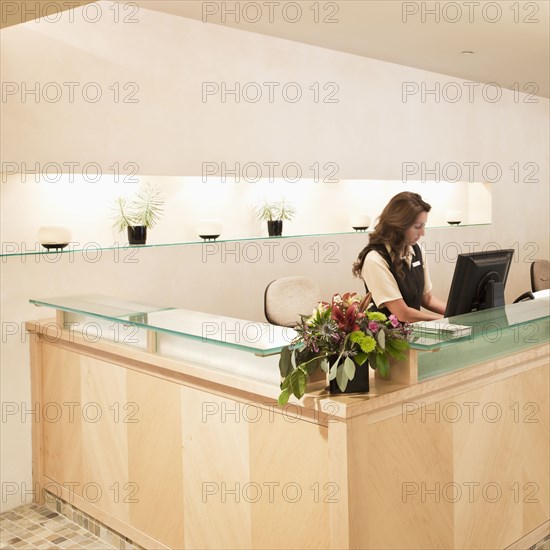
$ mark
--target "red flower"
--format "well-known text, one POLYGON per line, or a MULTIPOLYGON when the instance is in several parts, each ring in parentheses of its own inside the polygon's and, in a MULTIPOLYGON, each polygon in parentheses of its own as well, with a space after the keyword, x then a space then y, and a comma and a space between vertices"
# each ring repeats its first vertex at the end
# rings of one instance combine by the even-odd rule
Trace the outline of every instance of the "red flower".
POLYGON ((338 325, 339 329, 347 333, 360 330, 360 327, 357 321, 365 316, 364 312, 360 311, 360 302, 354 301, 350 303, 349 301, 350 295, 347 294, 343 296, 344 302, 339 295, 334 295, 332 302, 332 308, 331 317, 338 325))

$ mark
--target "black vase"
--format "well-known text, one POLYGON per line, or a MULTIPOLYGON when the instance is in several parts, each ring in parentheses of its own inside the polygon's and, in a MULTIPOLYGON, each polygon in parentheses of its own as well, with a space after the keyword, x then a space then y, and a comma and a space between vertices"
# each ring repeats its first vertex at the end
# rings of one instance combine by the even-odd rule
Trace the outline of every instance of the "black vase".
POLYGON ((349 380, 345 390, 342 392, 338 386, 336 379, 330 380, 330 394, 337 394, 360 393, 365 393, 369 392, 369 366, 367 361, 360 366, 356 364, 356 371, 353 380, 349 380))
POLYGON ((272 221, 267 221, 268 228, 268 232, 269 236, 281 236, 282 234, 283 222, 282 220, 274 220, 272 221))
POLYGON ((128 226, 127 228, 128 240, 130 245, 142 245, 146 243, 147 233, 147 226, 128 226))

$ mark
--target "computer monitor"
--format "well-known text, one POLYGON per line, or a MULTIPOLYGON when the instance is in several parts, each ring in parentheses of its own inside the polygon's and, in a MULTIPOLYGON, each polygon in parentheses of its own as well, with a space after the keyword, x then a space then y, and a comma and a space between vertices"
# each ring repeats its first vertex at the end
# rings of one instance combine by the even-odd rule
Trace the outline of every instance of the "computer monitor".
POLYGON ((509 249, 458 254, 444 317, 450 317, 474 311, 496 307, 504 306, 504 290, 514 251, 509 249))

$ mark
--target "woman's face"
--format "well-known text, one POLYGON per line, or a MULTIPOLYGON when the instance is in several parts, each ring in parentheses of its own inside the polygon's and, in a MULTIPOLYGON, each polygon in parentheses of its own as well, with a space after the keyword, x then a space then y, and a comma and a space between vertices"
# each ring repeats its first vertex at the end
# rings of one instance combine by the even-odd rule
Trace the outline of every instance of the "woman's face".
POLYGON ((417 243, 421 237, 425 235, 425 226, 427 222, 428 214, 427 212, 422 212, 417 217, 414 224, 408 228, 405 232, 405 244, 411 246, 417 243))

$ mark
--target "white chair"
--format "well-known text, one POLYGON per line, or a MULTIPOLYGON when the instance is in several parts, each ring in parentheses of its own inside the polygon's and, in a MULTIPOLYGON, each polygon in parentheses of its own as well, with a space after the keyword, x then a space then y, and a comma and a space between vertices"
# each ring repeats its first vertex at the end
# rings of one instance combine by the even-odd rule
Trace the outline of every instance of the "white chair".
POLYGON ((532 292, 548 289, 550 288, 550 262, 544 259, 542 260, 536 260, 532 263, 530 269, 532 292))
POLYGON ((313 310, 320 300, 320 289, 317 283, 310 278, 299 276, 289 276, 274 280, 267 286, 264 295, 264 310, 265 316, 269 323, 282 326, 293 327, 297 325, 300 321, 300 315, 311 315, 313 310))
POLYGON ((543 259, 533 261, 530 267, 531 291, 528 291, 519 296, 513 303, 530 300, 535 298, 532 292, 537 292, 548 289, 550 288, 550 261, 543 259))

